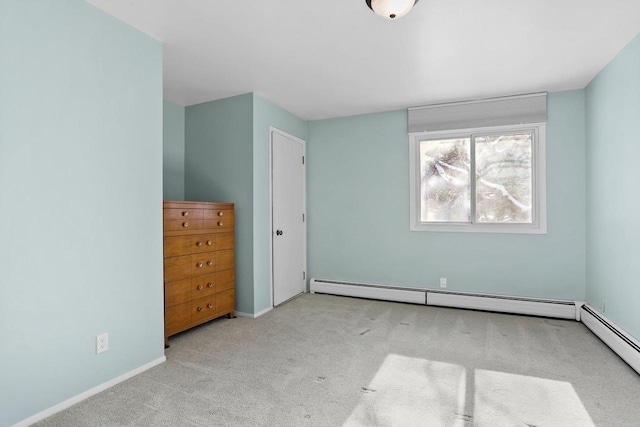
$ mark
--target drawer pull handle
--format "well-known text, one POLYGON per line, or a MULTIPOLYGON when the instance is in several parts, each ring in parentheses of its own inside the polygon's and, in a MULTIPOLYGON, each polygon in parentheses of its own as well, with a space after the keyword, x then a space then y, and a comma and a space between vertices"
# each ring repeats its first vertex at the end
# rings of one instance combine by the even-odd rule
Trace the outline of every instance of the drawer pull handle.
POLYGON ((183 227, 187 228, 189 225, 189 223, 188 222, 184 222, 183 225, 183 227))
POLYGON ((218 211, 218 216, 222 217, 224 214, 224 212, 220 211, 219 213, 218 211))
POLYGON ((200 312, 204 309, 203 308, 199 306, 197 309, 198 312, 200 312))
POLYGON ((208 262, 207 260, 207 265, 209 266, 213 265, 213 261, 209 260, 208 262))
POLYGON ((197 286, 198 291, 199 290, 202 290, 203 288, 203 287, 201 284, 197 286))
POLYGON ((184 211, 183 213, 182 211, 182 216, 186 217, 190 214, 189 213, 188 211, 184 211))
POLYGON ((207 243, 208 246, 211 246, 212 244, 212 240, 208 240, 207 243))
POLYGON ((201 241, 197 241, 196 244, 198 247, 201 246, 202 246, 202 242, 201 241))
POLYGON ((206 306, 210 309, 213 307, 211 303, 210 303, 206 306))
POLYGON ((206 285, 210 288, 214 287, 213 286, 213 283, 211 282, 210 282, 206 285))
POLYGON ((223 222, 221 221, 219 221, 218 224, 218 226, 223 226, 223 222))
POLYGON ((202 268, 203 266, 204 265, 200 262, 198 262, 197 265, 198 268, 202 268))

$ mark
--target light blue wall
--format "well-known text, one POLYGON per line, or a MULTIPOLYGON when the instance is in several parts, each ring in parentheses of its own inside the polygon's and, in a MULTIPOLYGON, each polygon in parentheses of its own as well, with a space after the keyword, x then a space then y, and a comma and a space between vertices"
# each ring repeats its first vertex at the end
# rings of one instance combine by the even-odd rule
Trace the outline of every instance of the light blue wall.
POLYGON ((11 425, 163 356, 162 181, 162 45, 81 0, 52 1, 38 0, 2 0, 0 8, 0 244, 0 426, 11 425), (96 335, 109 332, 109 352, 95 355, 96 335))
POLYGON ((255 314, 269 307, 271 303, 270 290, 270 239, 271 225, 269 221, 270 217, 270 155, 269 151, 270 143, 270 125, 306 141, 307 135, 307 125, 305 121, 277 106, 259 95, 254 94, 253 115, 253 170, 254 244, 254 294, 255 314))
POLYGON ((185 123, 185 184, 187 200, 227 201, 236 203, 236 311, 253 314, 270 307, 270 264, 269 181, 270 165, 269 148, 270 140, 269 127, 273 126, 300 138, 306 139, 306 122, 287 112, 259 95, 251 93, 216 101, 187 107, 185 123))
POLYGON ((245 313, 253 313, 254 300, 253 277, 253 128, 253 94, 246 94, 238 96, 187 107, 185 114, 185 199, 196 201, 225 202, 235 203, 236 281, 236 310, 245 313))
POLYGON ((169 101, 164 100, 163 105, 163 195, 165 200, 184 200, 184 175, 185 133, 185 108, 169 101))
POLYGON ((319 121, 309 122, 307 151, 308 221, 308 253, 310 277, 435 288, 439 287, 439 277, 448 277, 448 290, 472 291, 525 296, 576 299, 584 299, 585 266, 584 108, 583 90, 548 94, 547 156, 548 235, 524 235, 469 233, 409 232, 409 158, 406 110, 319 121))
POLYGON ((587 151, 586 163, 587 182, 587 301, 596 308, 600 308, 601 300, 605 302, 605 315, 636 337, 640 339, 640 287, 637 282, 640 275, 640 202, 637 189, 640 182, 640 169, 638 162, 640 155, 640 34, 599 73, 586 89, 587 151))

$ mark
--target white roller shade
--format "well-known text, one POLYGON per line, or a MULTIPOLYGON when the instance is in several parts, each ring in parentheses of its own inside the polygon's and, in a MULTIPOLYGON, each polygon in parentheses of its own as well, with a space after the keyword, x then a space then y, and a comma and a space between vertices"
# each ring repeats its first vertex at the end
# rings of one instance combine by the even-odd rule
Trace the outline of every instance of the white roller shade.
POLYGON ((473 101, 408 108, 408 129, 409 133, 432 131, 464 129, 508 125, 535 123, 543 123, 547 121, 546 102, 547 93, 533 94, 473 101))

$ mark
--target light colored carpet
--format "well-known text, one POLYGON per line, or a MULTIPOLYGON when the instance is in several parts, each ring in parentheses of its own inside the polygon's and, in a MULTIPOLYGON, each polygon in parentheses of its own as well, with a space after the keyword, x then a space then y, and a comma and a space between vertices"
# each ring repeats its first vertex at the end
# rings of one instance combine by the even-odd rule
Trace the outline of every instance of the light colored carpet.
POLYGON ((459 426, 640 426, 640 377, 578 322, 307 294, 291 301, 257 319, 219 319, 170 339, 167 362, 39 423, 44 426, 459 426))

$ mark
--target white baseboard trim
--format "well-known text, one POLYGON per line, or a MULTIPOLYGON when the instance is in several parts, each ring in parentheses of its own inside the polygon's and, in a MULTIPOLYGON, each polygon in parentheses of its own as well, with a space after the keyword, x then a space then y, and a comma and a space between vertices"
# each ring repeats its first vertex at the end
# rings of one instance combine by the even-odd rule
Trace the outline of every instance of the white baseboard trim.
POLYGON ((274 309, 272 308, 274 307, 269 307, 259 312, 254 314, 250 313, 239 312, 237 311, 236 310, 235 315, 239 317, 254 318, 254 319, 274 309))
POLYGON ((254 319, 255 318, 259 317, 266 313, 271 311, 272 309, 273 311, 273 307, 269 307, 262 310, 260 311, 254 315, 254 319))
POLYGON ((145 371, 166 361, 166 355, 159 358, 113 379, 99 385, 66 400, 56 405, 30 417, 17 423, 12 427, 26 427, 45 419, 84 400, 116 385, 145 371))
POLYGON ((586 303, 581 308, 581 321, 599 338, 637 372, 640 374, 640 342, 633 337, 613 322, 586 303))

